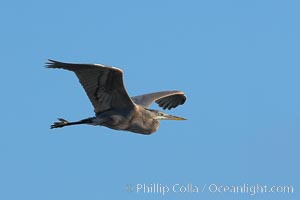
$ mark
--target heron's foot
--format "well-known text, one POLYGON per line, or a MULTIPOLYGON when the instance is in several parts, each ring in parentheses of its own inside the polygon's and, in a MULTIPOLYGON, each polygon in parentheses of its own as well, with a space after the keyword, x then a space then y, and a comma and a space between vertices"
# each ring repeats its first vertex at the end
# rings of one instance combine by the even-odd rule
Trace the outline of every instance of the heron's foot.
POLYGON ((50 128, 52 129, 55 128, 61 128, 69 124, 70 123, 66 120, 62 118, 58 118, 59 122, 54 122, 54 124, 52 124, 50 128))

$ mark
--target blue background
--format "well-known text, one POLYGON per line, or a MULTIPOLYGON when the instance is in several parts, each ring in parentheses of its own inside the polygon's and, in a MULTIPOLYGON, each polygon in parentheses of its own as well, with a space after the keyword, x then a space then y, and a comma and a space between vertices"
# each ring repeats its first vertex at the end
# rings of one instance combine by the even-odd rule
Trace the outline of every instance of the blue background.
POLYGON ((64 199, 211 199, 299 199, 299 171, 300 97, 299 93, 300 55, 300 1, 278 1, 272 0, 253 1, 221 0, 203 1, 57 1, 29 1, 2 1, 0 7, 1 39, 0 53, 1 57, 1 95, 0 174, 0 199, 53 199, 57 200, 64 199), (148 136, 113 130, 104 127, 78 126, 50 130, 49 126, 58 116, 73 121, 94 115, 93 108, 74 74, 66 71, 45 69, 44 64, 48 58, 67 62, 100 63, 123 68, 126 88, 131 96, 162 90, 183 90, 187 96, 186 104, 166 113, 187 117, 188 121, 163 121, 160 128, 155 134, 148 136), (255 195, 211 192, 207 189, 210 184, 229 185, 257 184, 271 186, 293 186, 294 193, 262 193, 255 195), (136 192, 135 187, 137 183, 169 185, 177 184, 186 185, 190 183, 199 187, 199 193, 169 193, 164 196, 160 194, 136 192), (125 191, 127 186, 132 187, 132 192, 125 191), (206 191, 201 191, 206 184, 206 191))

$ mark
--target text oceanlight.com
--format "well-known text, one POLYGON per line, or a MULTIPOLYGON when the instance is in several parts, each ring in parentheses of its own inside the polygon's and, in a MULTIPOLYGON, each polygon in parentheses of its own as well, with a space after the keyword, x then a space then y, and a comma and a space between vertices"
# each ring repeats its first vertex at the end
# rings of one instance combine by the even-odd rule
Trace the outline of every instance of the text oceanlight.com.
POLYGON ((170 193, 194 193, 194 194, 207 192, 212 193, 225 193, 244 194, 253 195, 267 193, 281 193, 292 194, 294 191, 294 187, 290 185, 274 185, 252 184, 230 185, 210 183, 212 184, 205 184, 199 185, 190 183, 186 184, 182 184, 178 183, 170 184, 152 183, 150 184, 142 183, 138 183, 133 185, 128 183, 124 189, 128 192, 133 192, 141 194, 154 194, 163 196, 170 193))

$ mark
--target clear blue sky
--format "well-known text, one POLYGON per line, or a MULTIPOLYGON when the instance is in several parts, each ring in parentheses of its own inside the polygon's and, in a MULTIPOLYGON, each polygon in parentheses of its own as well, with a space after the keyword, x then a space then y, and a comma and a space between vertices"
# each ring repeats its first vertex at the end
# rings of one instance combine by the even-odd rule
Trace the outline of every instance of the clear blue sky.
POLYGON ((1 57, 1 85, 0 182, 0 199, 11 200, 28 199, 32 200, 131 199, 299 199, 300 179, 299 169, 300 113, 300 24, 300 1, 255 0, 251 1, 217 1, 129 1, 45 1, 29 0, 25 1, 3 1, 0 7, 1 37, 0 53, 1 57), (48 58, 67 62, 100 63, 123 68, 126 88, 131 96, 162 90, 183 90, 187 96, 186 104, 167 113, 189 118, 187 121, 163 121, 160 128, 155 134, 148 136, 113 130, 104 127, 78 126, 50 130, 49 126, 58 116, 71 120, 77 120, 94 115, 93 109, 89 101, 74 74, 66 71, 45 69, 44 64, 48 58), (227 186, 250 185, 293 186, 295 193, 260 193, 255 195, 225 192, 212 192, 207 189, 213 184, 227 186), (144 183, 148 185, 155 183, 170 187, 177 183, 181 185, 192 184, 199 187, 199 193, 178 193, 170 192, 163 196, 159 193, 149 193, 137 192, 136 185, 144 183), (133 188, 132 192, 124 191, 127 185, 133 188))

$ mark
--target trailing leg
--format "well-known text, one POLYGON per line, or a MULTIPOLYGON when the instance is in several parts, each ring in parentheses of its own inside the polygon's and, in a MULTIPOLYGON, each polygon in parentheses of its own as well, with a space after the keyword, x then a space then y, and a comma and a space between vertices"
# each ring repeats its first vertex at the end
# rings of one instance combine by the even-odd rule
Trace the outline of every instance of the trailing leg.
POLYGON ((90 118, 85 119, 78 121, 74 122, 70 122, 62 118, 58 118, 59 121, 58 122, 54 122, 51 126, 50 128, 52 129, 55 128, 61 128, 65 126, 75 125, 82 124, 92 124, 93 122, 94 117, 92 117, 90 118))

